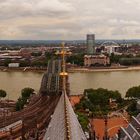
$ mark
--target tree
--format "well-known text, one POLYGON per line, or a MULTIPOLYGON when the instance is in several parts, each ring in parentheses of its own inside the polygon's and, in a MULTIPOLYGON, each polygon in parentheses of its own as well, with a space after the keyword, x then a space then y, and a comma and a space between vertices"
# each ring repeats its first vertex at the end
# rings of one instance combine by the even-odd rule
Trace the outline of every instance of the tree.
POLYGON ((88 130, 88 126, 89 122, 88 118, 85 114, 78 112, 77 111, 78 119, 84 131, 88 130))
POLYGON ((18 101, 16 103, 16 111, 21 111, 19 110, 23 109, 25 103, 21 97, 19 97, 18 101))
POLYGON ((79 66, 83 66, 84 64, 84 54, 75 54, 77 55, 72 55, 67 58, 67 63, 76 64, 79 66))
POLYGON ((114 91, 101 88, 97 88, 99 89, 94 89, 86 90, 88 99, 95 105, 97 105, 104 106, 109 104, 109 100, 110 98, 115 99, 118 101, 119 100, 120 102, 121 98, 121 94, 117 91, 114 91))
POLYGON ((31 97, 29 96, 33 94, 34 90, 34 89, 28 87, 21 90, 22 99, 23 98, 29 99, 27 98, 31 97))
POLYGON ((125 97, 130 98, 140 98, 140 86, 134 86, 136 87, 129 88, 127 92, 126 93, 125 97))
POLYGON ((120 58, 122 57, 118 55, 115 55, 113 52, 110 57, 110 62, 113 63, 118 63, 120 58))
POLYGON ((16 111, 18 111, 24 108, 24 106, 27 102, 27 101, 32 94, 34 94, 34 89, 33 89, 29 87, 22 89, 21 92, 21 97, 19 97, 17 102, 16 103, 16 111))
POLYGON ((133 116, 137 116, 139 112, 137 109, 137 101, 136 100, 132 100, 130 106, 128 106, 127 111, 129 114, 129 115, 133 116))
POLYGON ((7 94, 6 91, 5 91, 1 89, 0 90, 0 98, 2 98, 6 97, 7 94))
POLYGON ((26 67, 30 65, 30 62, 26 60, 22 61, 20 61, 20 67, 26 67))
POLYGON ((110 105, 110 99, 114 99, 118 105, 122 103, 122 99, 121 95, 118 91, 114 91, 101 88, 97 88, 99 89, 87 89, 84 91, 84 95, 82 99, 81 97, 80 104, 79 102, 76 106, 76 110, 81 110, 86 111, 84 110, 88 109, 95 114, 97 115, 101 114, 99 115, 107 114, 107 112, 108 112, 112 109, 110 105))

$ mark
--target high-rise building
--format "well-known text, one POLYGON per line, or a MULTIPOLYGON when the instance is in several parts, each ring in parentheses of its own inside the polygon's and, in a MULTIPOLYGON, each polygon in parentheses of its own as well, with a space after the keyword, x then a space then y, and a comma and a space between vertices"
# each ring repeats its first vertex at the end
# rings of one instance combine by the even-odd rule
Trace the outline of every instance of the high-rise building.
POLYGON ((88 34, 87 37, 87 54, 94 54, 95 52, 95 34, 88 34))

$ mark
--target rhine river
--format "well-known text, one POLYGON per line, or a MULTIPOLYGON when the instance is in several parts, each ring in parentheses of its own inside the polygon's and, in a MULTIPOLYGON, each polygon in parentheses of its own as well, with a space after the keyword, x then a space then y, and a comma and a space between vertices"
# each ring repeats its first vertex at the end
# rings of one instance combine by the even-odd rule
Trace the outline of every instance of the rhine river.
MULTIPOLYGON (((127 90, 128 89, 133 86, 137 86, 140 85, 140 71, 136 71, 134 70, 132 71, 126 71, 106 72, 98 72, 82 73, 78 72, 69 74, 69 78, 71 94, 73 95, 82 94, 84 90, 84 89, 89 88, 101 88, 99 87, 106 88, 112 90, 117 90, 121 92, 123 97, 124 97, 127 90)), ((8 95, 6 98, 12 99, 15 100, 20 96, 21 90, 22 89, 26 87, 30 87, 33 88, 37 93, 39 90, 41 81, 43 74, 44 73, 34 72, 12 72, 14 71, 8 72, 4 72, 0 71, 0 89, 6 90, 6 91, 8 95)))

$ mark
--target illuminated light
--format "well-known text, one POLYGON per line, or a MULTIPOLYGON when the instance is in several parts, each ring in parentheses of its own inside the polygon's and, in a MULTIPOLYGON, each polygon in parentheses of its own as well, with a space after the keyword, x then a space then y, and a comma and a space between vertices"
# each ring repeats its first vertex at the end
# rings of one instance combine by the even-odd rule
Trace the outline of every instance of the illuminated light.
POLYGON ((68 73, 66 72, 62 72, 61 71, 60 76, 68 76, 68 73))

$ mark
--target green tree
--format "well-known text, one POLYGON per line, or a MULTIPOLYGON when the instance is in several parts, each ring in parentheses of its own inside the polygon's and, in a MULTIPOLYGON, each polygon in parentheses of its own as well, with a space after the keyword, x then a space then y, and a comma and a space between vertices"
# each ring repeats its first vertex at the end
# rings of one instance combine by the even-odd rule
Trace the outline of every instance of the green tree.
POLYGON ((91 89, 85 90, 85 94, 86 92, 88 99, 93 103, 91 104, 103 106, 109 104, 109 100, 110 98, 115 99, 118 101, 119 99, 119 102, 122 98, 121 99, 121 94, 117 91, 108 90, 106 89, 101 88, 97 89, 91 89))
POLYGON ((136 115, 140 112, 137 110, 137 102, 138 101, 134 100, 132 101, 131 102, 131 103, 129 107, 127 108, 127 112, 132 116, 138 116, 136 115))
POLYGON ((34 89, 28 87, 21 90, 21 97, 19 97, 17 102, 16 103, 16 111, 18 111, 24 108, 24 105, 27 104, 27 101, 32 94, 34 94, 34 89))
POLYGON ((40 61, 39 59, 39 61, 35 61, 31 63, 31 66, 39 67, 43 66, 47 66, 48 62, 47 60, 40 61))
POLYGON ((84 110, 88 109, 92 112, 93 112, 94 116, 95 114, 98 115, 96 114, 100 115, 99 114, 101 115, 106 114, 111 110, 110 101, 109 103, 110 98, 113 99, 115 99, 117 104, 121 104, 123 100, 122 99, 121 95, 118 91, 114 91, 101 88, 97 88, 99 89, 86 89, 84 92, 84 96, 85 97, 81 98, 80 103, 75 106, 76 110, 81 110, 86 111, 84 110))
POLYGON ((110 62, 113 63, 118 63, 120 58, 122 57, 119 55, 115 55, 113 52, 110 57, 110 62))
POLYGON ((2 98, 6 97, 7 94, 5 90, 0 89, 0 98, 2 98))
POLYGON ((76 64, 80 66, 83 66, 84 64, 84 54, 75 54, 77 55, 72 55, 67 58, 67 63, 76 64))
POLYGON ((140 98, 140 86, 134 86, 136 87, 129 88, 126 93, 125 97, 130 98, 140 98))
POLYGON ((28 87, 21 90, 21 92, 22 98, 27 98, 27 99, 33 94, 34 90, 34 89, 28 87))
POLYGON ((19 110, 23 109, 25 103, 21 97, 19 97, 18 101, 16 103, 16 111, 21 111, 19 110))
POLYGON ((26 67, 30 65, 30 62, 25 60, 26 61, 20 61, 20 67, 26 67))
POLYGON ((85 114, 78 112, 77 111, 78 119, 84 131, 88 130, 88 126, 89 122, 88 118, 85 114))

